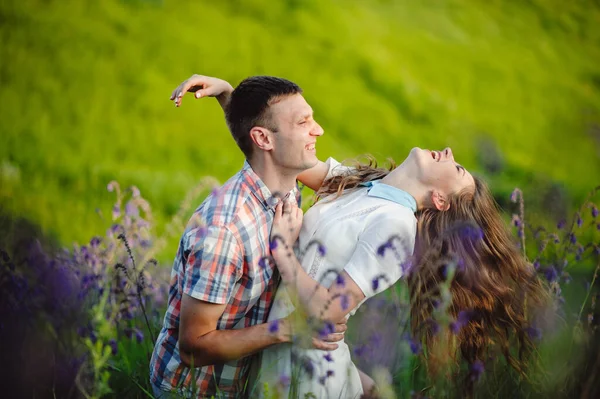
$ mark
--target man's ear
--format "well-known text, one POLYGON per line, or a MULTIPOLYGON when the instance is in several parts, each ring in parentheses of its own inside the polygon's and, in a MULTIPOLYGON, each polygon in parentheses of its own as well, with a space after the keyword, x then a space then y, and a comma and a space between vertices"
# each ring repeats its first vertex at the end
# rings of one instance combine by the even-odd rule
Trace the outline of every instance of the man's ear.
POLYGON ((273 149, 273 145, 272 132, 266 128, 260 127, 253 127, 250 132, 251 139, 257 147, 264 151, 268 151, 273 149))
POLYGON ((436 190, 433 190, 431 200, 437 210, 442 211, 447 211, 450 207, 450 205, 447 200, 443 194, 436 190))

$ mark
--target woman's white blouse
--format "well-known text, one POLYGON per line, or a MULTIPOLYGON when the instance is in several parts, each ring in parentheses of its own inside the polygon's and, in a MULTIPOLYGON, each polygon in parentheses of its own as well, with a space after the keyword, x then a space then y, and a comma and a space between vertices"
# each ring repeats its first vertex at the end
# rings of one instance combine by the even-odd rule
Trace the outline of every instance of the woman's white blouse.
MULTIPOLYGON (((320 201, 306 212, 299 238, 299 259, 304 270, 314 279, 327 289, 335 280, 339 272, 346 271, 364 293, 365 300, 388 288, 402 277, 408 257, 412 255, 416 233, 416 219, 414 215, 414 200, 404 192, 389 186, 384 187, 393 193, 390 197, 382 190, 374 190, 374 186, 356 189, 337 197, 331 196, 320 201), (402 194, 409 199, 402 199, 402 194)), ((319 397, 359 397, 362 391, 357 371, 352 363, 347 345, 341 340, 338 348, 330 354, 334 362, 324 362, 323 356, 326 352, 317 350, 293 349, 314 360, 327 363, 326 368, 334 373, 332 377, 319 381, 320 374, 311 379, 304 377, 300 387, 300 396, 311 391, 319 397)), ((275 384, 287 395, 287 391, 280 383, 282 375, 291 372, 291 344, 272 346, 263 351, 261 383, 268 382, 271 387, 275 384)), ((295 309, 285 288, 280 283, 268 320, 273 321, 287 316, 295 309)), ((328 178, 348 171, 348 167, 342 166, 330 157, 327 161, 329 167, 328 178)), ((315 367, 315 375, 322 371, 319 367, 315 367)), ((350 314, 354 314, 360 303, 350 314)))

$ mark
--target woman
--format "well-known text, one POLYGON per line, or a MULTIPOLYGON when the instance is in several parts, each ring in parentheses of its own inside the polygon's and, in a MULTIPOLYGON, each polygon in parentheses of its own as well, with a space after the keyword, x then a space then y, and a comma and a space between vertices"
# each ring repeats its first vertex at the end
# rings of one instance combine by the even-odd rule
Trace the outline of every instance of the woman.
MULTIPOLYGON (((278 207, 272 234, 272 254, 283 280, 269 316, 271 321, 287 316, 295 309, 293 302, 312 319, 336 322, 348 316, 366 299, 387 288, 406 274, 411 290, 411 320, 413 336, 428 347, 428 365, 459 358, 458 353, 471 364, 483 360, 493 345, 500 348, 511 366, 522 372, 531 343, 525 331, 529 327, 523 303, 534 304, 542 302, 543 290, 532 268, 520 254, 500 216, 498 209, 486 186, 455 162, 451 150, 431 151, 415 148, 401 165, 388 171, 369 164, 345 169, 332 159, 301 174, 298 179, 318 192, 321 200, 307 212, 301 232, 302 212, 292 204, 278 207), (454 337, 436 335, 431 317, 442 296, 441 286, 450 274, 449 268, 453 273, 450 288, 451 297, 449 311, 462 325, 454 337), (511 338, 515 336, 520 358, 514 358, 508 349, 511 338), (291 245, 299 235, 300 262, 291 250, 291 245), (449 343, 450 351, 435 351, 445 343, 449 343)), ((301 365, 304 373, 292 386, 301 397, 310 392, 319 397, 358 397, 371 388, 373 382, 353 365, 347 345, 340 341, 338 349, 331 353, 283 345, 268 348, 263 354, 261 381, 287 389, 279 380, 294 377, 292 364, 301 365)), ((211 96, 223 97, 216 84, 202 88, 189 84, 183 90, 179 87, 171 97, 180 105, 182 91, 196 91, 196 97, 211 96)), ((429 371, 434 375, 438 371, 432 367, 429 371)))
MULTIPOLYGON (((322 179, 314 169, 298 177, 316 188, 315 182, 324 181, 318 192, 322 199, 306 212, 299 236, 300 262, 281 244, 272 251, 286 289, 279 289, 270 316, 270 321, 283 317, 294 309, 288 296, 288 290, 313 317, 335 322, 353 312, 364 300, 389 287, 401 277, 407 274, 411 295, 411 325, 414 338, 428 348, 427 366, 431 375, 435 375, 451 361, 457 362, 461 356, 471 365, 483 361, 495 346, 503 353, 510 365, 523 374, 527 356, 533 345, 526 332, 529 326, 524 301, 529 298, 529 305, 542 305, 546 294, 533 269, 521 255, 510 234, 487 187, 454 161, 452 151, 448 148, 441 152, 413 149, 403 163, 390 171, 369 165, 360 165, 356 168, 335 168, 336 162, 329 159, 327 175, 322 179), (449 312, 454 318, 454 335, 437 335, 432 315, 443 299, 440 287, 448 277, 453 264, 454 277, 451 281, 449 312), (515 339, 520 358, 513 357, 508 349, 511 338, 515 339), (315 288, 315 281, 322 285, 315 288)), ((294 396, 312 392, 318 397, 358 397, 372 388, 372 381, 353 366, 347 344, 339 342, 339 348, 326 357, 323 352, 284 345, 269 348, 263 352, 262 382, 277 386, 277 376, 293 372, 292 362, 301 375, 294 396)), ((293 242, 302 214, 292 206, 287 217, 282 217, 283 209, 279 209, 273 229, 276 241, 293 242)), ((473 379, 467 376, 462 384, 465 395, 472 390, 473 379)), ((278 384, 284 396, 288 389, 278 384)))

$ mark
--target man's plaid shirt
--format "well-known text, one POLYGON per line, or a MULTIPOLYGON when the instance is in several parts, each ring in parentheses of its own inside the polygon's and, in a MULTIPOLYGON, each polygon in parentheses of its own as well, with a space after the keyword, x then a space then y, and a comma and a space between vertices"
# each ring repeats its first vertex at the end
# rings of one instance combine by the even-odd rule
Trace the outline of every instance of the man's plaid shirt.
MULTIPOLYGON (((155 346, 150 365, 150 381, 162 390, 175 391, 189 398, 192 378, 191 370, 180 362, 178 339, 181 301, 183 292, 199 300, 228 305, 217 324, 217 329, 241 329, 266 322, 279 278, 277 271, 267 262, 259 262, 263 257, 270 254, 269 237, 276 205, 278 201, 246 162, 242 170, 235 175, 218 190, 209 196, 195 212, 181 239, 171 275, 168 305, 163 325, 155 346)), ((219 397, 230 398, 244 396, 243 392, 248 376, 252 357, 247 357, 239 360, 195 369, 197 391, 201 397, 215 395, 219 392, 219 397)), ((295 187, 291 194, 299 198, 299 191, 295 187)))

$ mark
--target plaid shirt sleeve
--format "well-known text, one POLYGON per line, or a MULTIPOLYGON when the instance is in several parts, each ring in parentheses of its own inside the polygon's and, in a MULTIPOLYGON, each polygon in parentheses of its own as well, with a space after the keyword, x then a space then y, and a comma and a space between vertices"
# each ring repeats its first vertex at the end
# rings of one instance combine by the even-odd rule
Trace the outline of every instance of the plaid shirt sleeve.
POLYGON ((206 230, 201 229, 191 232, 186 250, 188 257, 183 278, 183 292, 197 299, 218 304, 224 304, 229 301, 235 284, 242 276, 243 264, 243 247, 239 245, 238 241, 231 231, 225 226, 209 226, 206 230))

